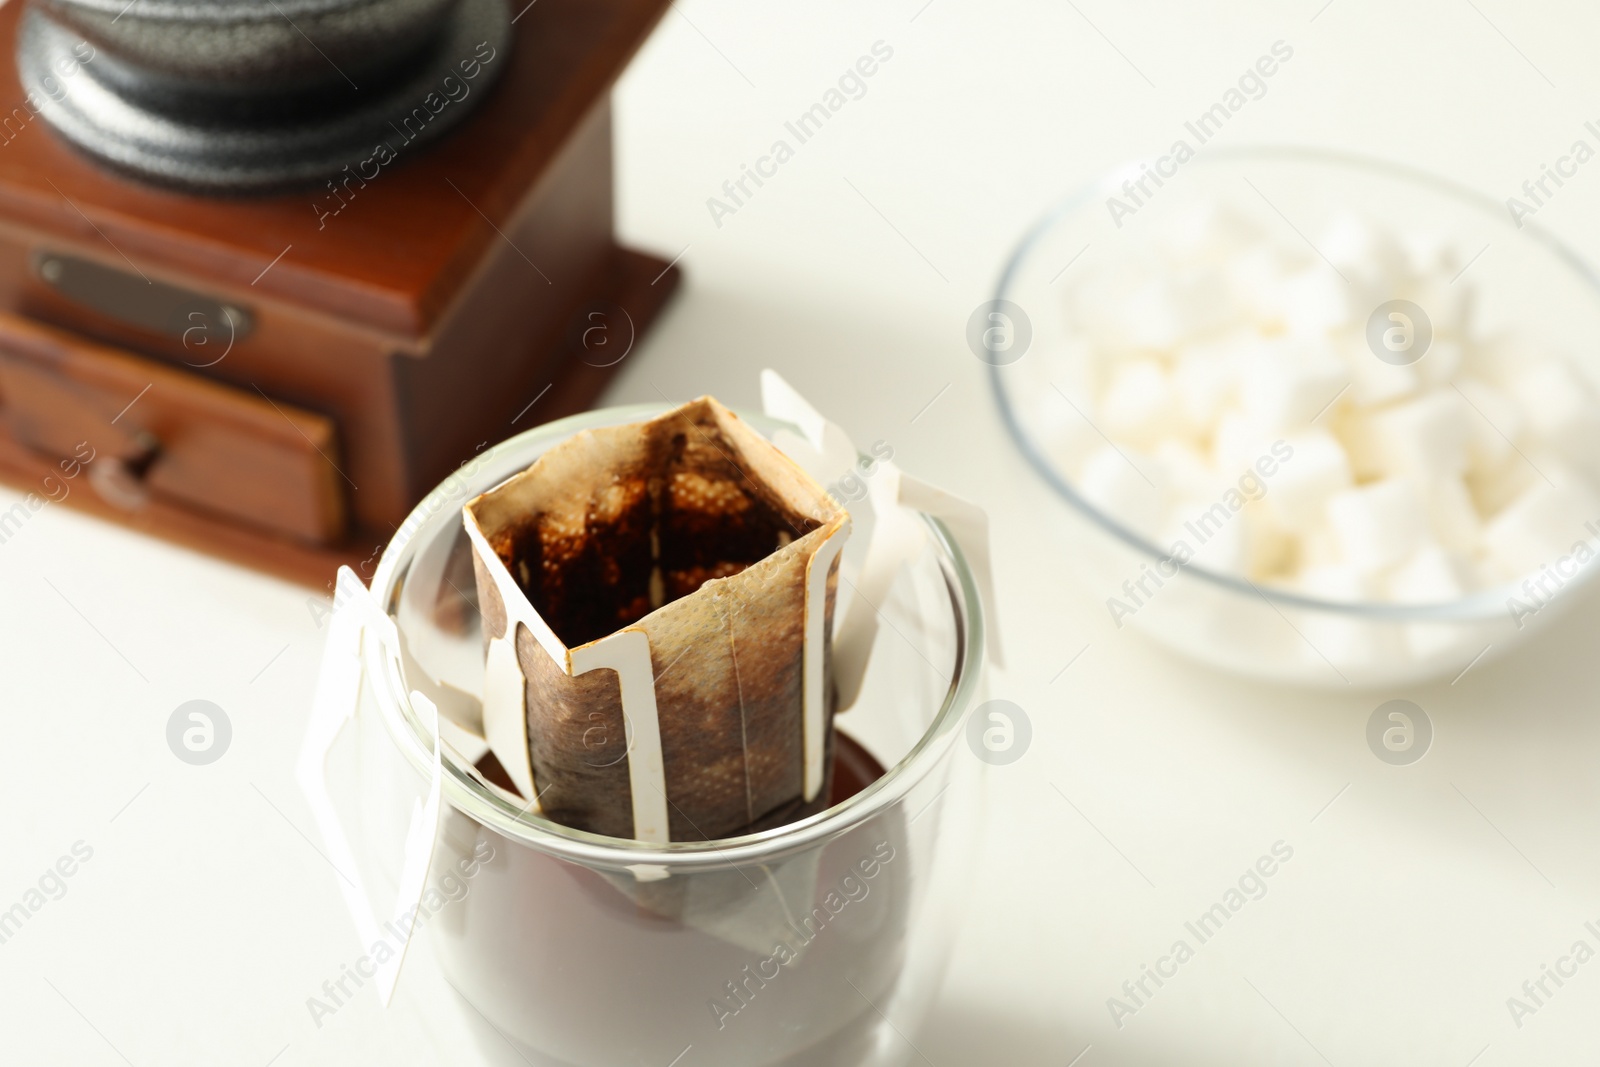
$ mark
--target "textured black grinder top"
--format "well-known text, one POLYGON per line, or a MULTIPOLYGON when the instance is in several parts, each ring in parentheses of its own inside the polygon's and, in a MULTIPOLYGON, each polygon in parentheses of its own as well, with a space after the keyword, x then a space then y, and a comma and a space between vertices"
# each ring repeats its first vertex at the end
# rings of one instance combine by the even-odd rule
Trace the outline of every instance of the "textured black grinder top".
POLYGON ((504 0, 29 0, 18 45, 18 70, 33 105, 64 138, 106 165, 145 179, 198 192, 243 194, 317 183, 372 155, 381 141, 397 152, 418 138, 433 139, 461 121, 483 98, 507 60, 511 26, 504 0))

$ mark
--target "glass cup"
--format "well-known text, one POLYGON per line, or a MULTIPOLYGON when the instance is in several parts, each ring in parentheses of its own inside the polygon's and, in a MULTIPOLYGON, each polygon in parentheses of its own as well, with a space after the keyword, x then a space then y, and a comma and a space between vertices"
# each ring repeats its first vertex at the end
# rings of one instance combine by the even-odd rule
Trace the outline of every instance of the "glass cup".
MULTIPOLYGON (((963 749, 961 721, 979 691, 984 625, 973 575, 946 527, 924 515, 925 537, 875 608, 861 599, 843 610, 875 610, 882 623, 859 701, 837 720, 835 805, 810 818, 761 833, 710 842, 653 845, 584 833, 531 813, 479 770, 484 745, 452 723, 471 716, 471 685, 482 669, 482 638, 460 508, 465 501, 532 463, 544 450, 584 429, 638 421, 661 413, 663 405, 593 411, 529 431, 472 459, 420 504, 385 551, 371 580, 371 595, 394 625, 372 626, 360 646, 361 684, 355 713, 367 770, 329 773, 329 785, 353 795, 358 818, 343 820, 362 885, 381 895, 403 882, 391 843, 406 836, 404 810, 423 810, 429 790, 437 787, 438 823, 425 885, 443 902, 427 916, 428 938, 451 985, 528 1064, 573 1067, 655 1064, 736 1065, 901 1063, 916 1054, 911 1040, 938 990, 967 893, 981 811, 981 762, 963 749)), ((743 416, 769 437, 783 424, 743 416)))

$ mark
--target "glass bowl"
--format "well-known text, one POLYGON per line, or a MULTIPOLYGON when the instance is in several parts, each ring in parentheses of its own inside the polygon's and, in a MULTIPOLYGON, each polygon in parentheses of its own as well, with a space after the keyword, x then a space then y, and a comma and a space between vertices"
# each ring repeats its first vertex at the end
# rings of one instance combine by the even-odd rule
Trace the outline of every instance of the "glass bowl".
MULTIPOLYGON (((1288 242, 1309 240, 1340 212, 1350 210, 1401 235, 1440 235, 1471 258, 1461 271, 1474 287, 1473 326, 1481 332, 1505 332, 1546 346, 1593 386, 1600 380, 1600 277, 1573 249, 1529 217, 1514 221, 1505 203, 1443 178, 1407 166, 1335 151, 1283 146, 1205 147, 1181 165, 1166 156, 1160 184, 1149 178, 1136 200, 1127 189, 1147 174, 1147 164, 1124 165, 1076 191, 1050 210, 1021 240, 1003 270, 989 321, 1008 331, 986 356, 995 403, 1014 443, 1063 507, 1050 509, 1079 578, 1119 627, 1135 628, 1192 659, 1247 676, 1304 686, 1382 688, 1459 675, 1474 664, 1505 653, 1560 616, 1593 583, 1594 569, 1568 557, 1549 559, 1550 568, 1442 603, 1330 600, 1209 568, 1201 561, 1171 562, 1171 549, 1088 500, 1068 472, 1059 442, 1062 419, 1080 419, 1099 431, 1055 379, 1071 366, 1072 331, 1062 280, 1124 267, 1140 243, 1182 225, 1195 204, 1223 202, 1288 242)), ((1593 529, 1550 531, 1565 543, 1593 545, 1593 529)))
MULTIPOLYGON (((436 781, 439 827, 427 884, 450 878, 457 889, 428 921, 427 933, 447 979, 488 1025, 480 1034, 486 1055, 508 1042, 527 1064, 602 1067, 626 1063, 765 1065, 900 1063, 916 1055, 907 1040, 934 1002, 966 897, 982 814, 981 765, 961 741, 961 723, 980 690, 984 624, 975 581, 957 544, 938 521, 925 516, 923 544, 909 554, 886 597, 872 608, 885 619, 857 703, 839 716, 834 806, 801 821, 741 837, 658 845, 585 833, 535 814, 484 776, 482 740, 450 724, 449 705, 482 681, 483 645, 461 505, 531 464, 543 451, 585 429, 640 421, 668 410, 664 404, 592 411, 528 431, 475 457, 419 504, 384 551, 371 580, 371 597, 395 625, 367 627, 360 651, 362 686, 353 718, 367 759, 330 774, 330 787, 355 794, 348 809, 361 813, 346 831, 365 885, 394 886, 403 880, 385 843, 406 838, 405 818, 436 781), (843 767, 847 751, 865 755, 868 771, 843 767), (435 750, 432 705, 441 709, 435 750), (380 783, 409 783, 383 794, 380 783)), ((753 428, 769 436, 785 424, 742 414, 753 428)))

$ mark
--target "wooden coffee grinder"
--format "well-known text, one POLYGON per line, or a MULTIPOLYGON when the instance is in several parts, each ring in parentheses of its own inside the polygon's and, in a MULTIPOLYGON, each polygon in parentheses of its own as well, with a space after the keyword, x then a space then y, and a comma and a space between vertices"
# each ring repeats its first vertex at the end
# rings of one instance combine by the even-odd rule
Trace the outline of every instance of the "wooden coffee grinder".
POLYGON ((0 479, 42 497, 73 456, 96 456, 66 500, 139 529, 323 587, 338 564, 369 559, 424 494, 483 445, 590 404, 678 283, 675 267, 614 242, 610 88, 667 7, 662 0, 440 0, 15 0, 0 11, 0 106, 0 479))

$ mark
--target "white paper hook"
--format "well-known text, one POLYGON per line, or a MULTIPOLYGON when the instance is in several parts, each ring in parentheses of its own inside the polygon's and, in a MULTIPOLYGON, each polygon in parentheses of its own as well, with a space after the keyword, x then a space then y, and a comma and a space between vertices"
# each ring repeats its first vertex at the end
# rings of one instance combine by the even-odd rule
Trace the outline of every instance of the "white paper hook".
MULTIPOLYGON (((398 868, 398 893, 390 915, 382 922, 361 874, 362 867, 345 824, 333 800, 327 778, 328 757, 342 732, 357 724, 364 673, 362 647, 370 638, 384 649, 384 659, 398 658, 398 636, 394 624, 350 567, 339 568, 333 612, 306 736, 297 763, 295 777, 310 807, 331 862, 339 876, 339 886, 363 947, 398 940, 394 953, 376 962, 375 982, 381 1002, 386 1008, 392 999, 407 950, 437 836, 442 785, 439 716, 432 702, 419 692, 411 693, 411 703, 427 728, 433 755, 425 796, 414 799, 398 868)), ((363 848, 375 847, 372 841, 363 841, 363 848)), ((404 759, 397 751, 392 758, 404 759)))
MULTIPOLYGON (((834 649, 840 713, 850 708, 858 697, 878 631, 877 607, 887 596, 896 573, 921 546, 926 531, 914 513, 924 513, 942 521, 965 555, 984 606, 992 609, 995 602, 987 514, 980 507, 901 471, 891 460, 879 460, 877 469, 866 481, 866 499, 846 505, 858 527, 856 552, 848 548, 841 570, 840 617, 835 627, 834 649)), ((800 436, 779 431, 774 441, 819 481, 829 485, 856 468, 859 453, 843 430, 826 418, 777 373, 767 368, 760 376, 765 414, 795 424, 800 436)), ((996 614, 991 610, 985 615, 987 656, 993 663, 1004 666, 996 614)))

